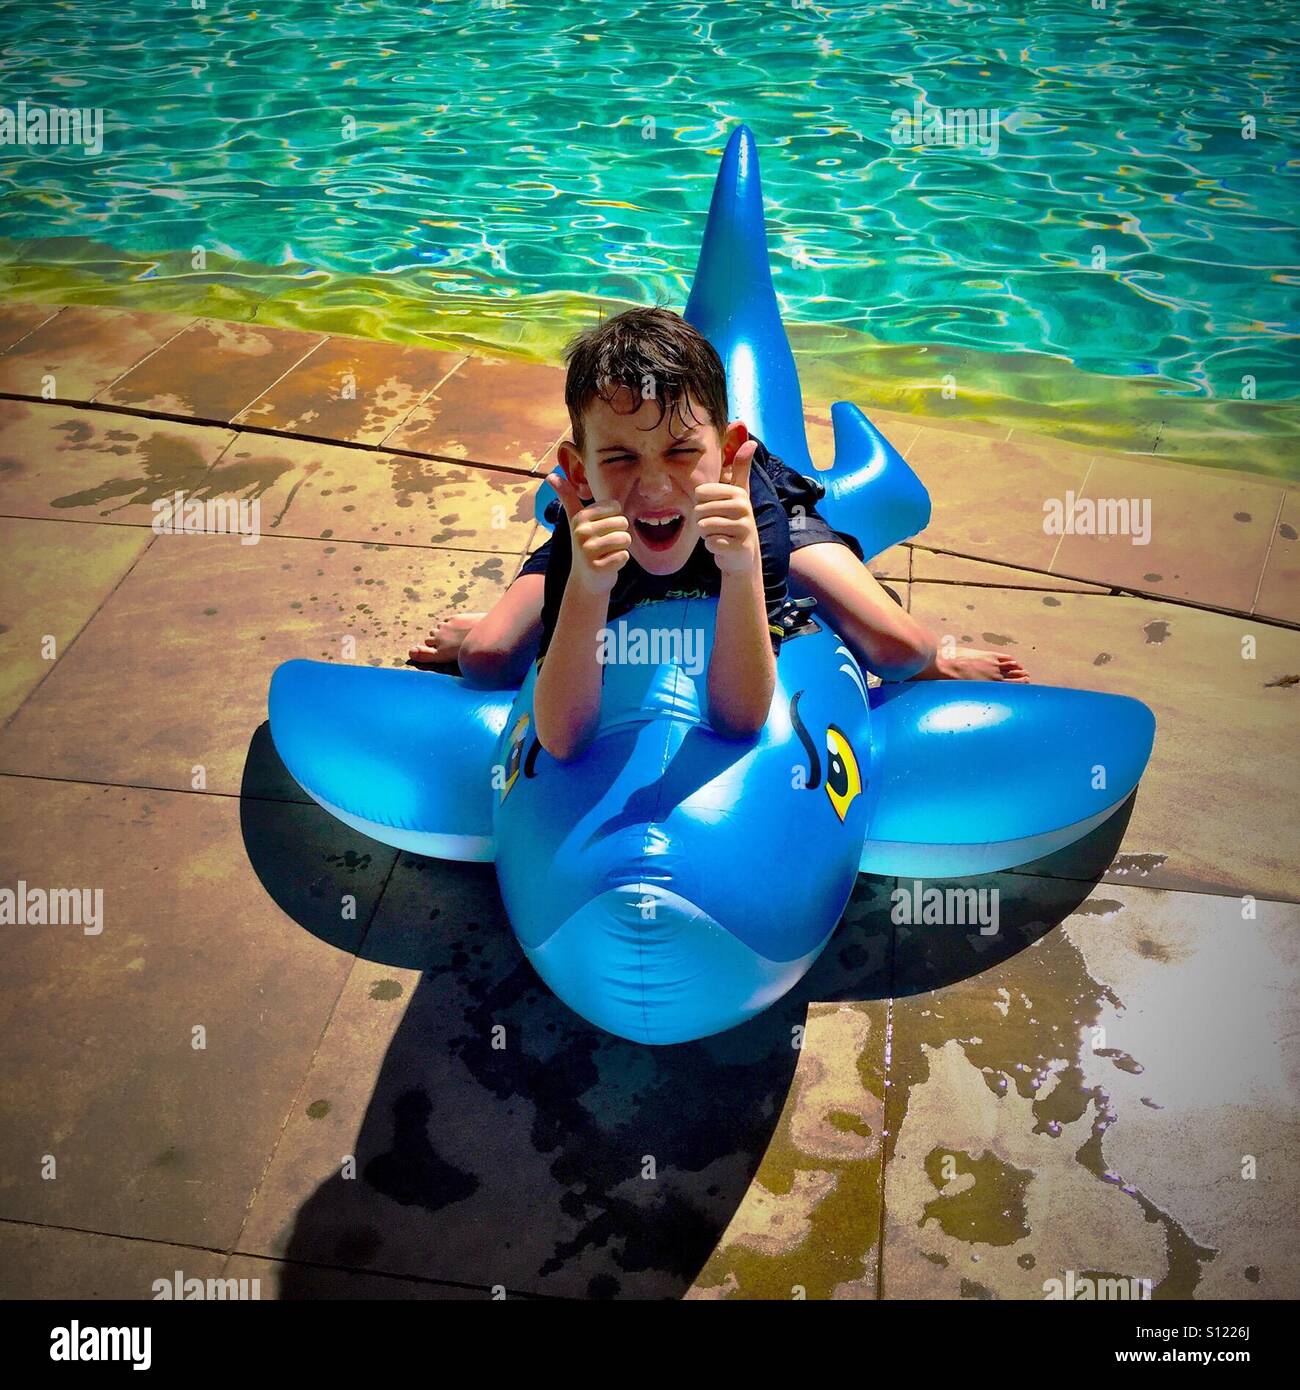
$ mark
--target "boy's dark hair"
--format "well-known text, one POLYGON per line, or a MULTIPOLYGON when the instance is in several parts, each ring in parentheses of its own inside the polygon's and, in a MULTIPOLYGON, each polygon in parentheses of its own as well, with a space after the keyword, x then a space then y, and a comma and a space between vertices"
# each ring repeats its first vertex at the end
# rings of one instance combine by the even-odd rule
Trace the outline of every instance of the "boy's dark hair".
POLYGON ((663 307, 630 309, 580 334, 567 345, 564 354, 568 367, 564 394, 578 451, 584 450, 583 414, 594 399, 600 398, 612 404, 621 386, 630 389, 638 404, 645 399, 657 400, 660 410, 657 426, 669 410, 686 429, 695 422, 687 397, 693 399, 721 434, 727 428, 728 416, 725 372, 719 356, 707 339, 677 314, 663 307))

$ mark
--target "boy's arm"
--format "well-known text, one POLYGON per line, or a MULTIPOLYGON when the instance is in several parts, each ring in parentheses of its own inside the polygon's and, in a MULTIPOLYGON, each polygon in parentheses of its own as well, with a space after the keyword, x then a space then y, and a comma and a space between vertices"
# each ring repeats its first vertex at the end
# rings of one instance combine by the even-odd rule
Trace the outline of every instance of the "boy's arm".
POLYGON ((750 441, 740 447, 730 467, 730 482, 702 484, 696 491, 696 514, 700 531, 720 570, 721 582, 713 647, 707 681, 710 721, 717 732, 727 737, 749 737, 759 732, 767 719, 775 686, 776 664, 769 630, 760 545, 749 492, 749 470, 757 443, 750 441))
POLYGON ((768 717, 775 685, 776 664, 771 642, 760 565, 756 564, 748 574, 723 571, 707 688, 711 722, 716 731, 727 737, 749 737, 760 731, 768 717))
POLYGON ((598 637, 607 619, 609 596, 619 571, 629 558, 631 538, 627 522, 615 504, 601 502, 585 508, 571 480, 555 472, 548 478, 564 503, 572 536, 572 562, 551 639, 534 689, 534 714, 537 739, 550 755, 562 761, 577 757, 592 739, 598 726, 603 673, 598 660, 598 637))

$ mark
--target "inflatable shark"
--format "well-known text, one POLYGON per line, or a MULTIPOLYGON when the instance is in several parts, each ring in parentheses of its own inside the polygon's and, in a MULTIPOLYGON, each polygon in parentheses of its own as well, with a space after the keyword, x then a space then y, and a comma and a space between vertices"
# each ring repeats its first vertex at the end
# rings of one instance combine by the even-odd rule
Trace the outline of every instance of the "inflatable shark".
MULTIPOLYGON (((639 607, 614 623, 614 650, 641 655, 606 666, 598 734, 579 759, 558 764, 537 743, 532 708, 535 667, 518 691, 485 690, 448 675, 292 660, 275 671, 269 694, 271 736, 290 773, 328 813, 376 840, 425 856, 494 862, 508 915, 524 952, 555 994, 590 1021, 622 1037, 656 1045, 687 1041, 742 1023, 784 995, 803 975, 835 931, 859 872, 932 878, 988 873, 1040 857, 1075 841, 1108 819, 1134 791, 1153 747, 1154 717, 1144 704, 1125 697, 1032 685, 930 681, 869 687, 851 652, 819 613, 782 643, 769 722, 753 741, 727 740, 709 727, 706 677, 716 599, 676 598, 639 607)), ((720 167, 686 316, 715 346, 726 369, 732 414, 796 469, 811 473, 798 377, 778 309, 769 267, 757 153, 752 133, 742 125, 731 137, 720 167)), ((855 406, 841 402, 832 408, 836 454, 821 508, 834 527, 857 535, 868 557, 920 531, 929 521, 929 496, 907 463, 855 406)))

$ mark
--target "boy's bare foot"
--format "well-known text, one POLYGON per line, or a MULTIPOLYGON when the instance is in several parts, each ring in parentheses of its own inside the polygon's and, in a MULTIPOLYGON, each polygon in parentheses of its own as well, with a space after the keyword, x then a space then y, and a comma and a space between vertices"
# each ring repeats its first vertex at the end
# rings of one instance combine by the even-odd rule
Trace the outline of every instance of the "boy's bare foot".
POLYGON ((457 613, 443 620, 437 628, 431 631, 425 642, 409 649, 408 658, 413 665, 442 665, 455 664, 462 644, 469 631, 486 615, 482 613, 457 613))
POLYGON ((943 679, 1029 683, 1029 676, 1017 658, 1004 652, 959 647, 950 655, 937 654, 928 667, 912 679, 943 679))

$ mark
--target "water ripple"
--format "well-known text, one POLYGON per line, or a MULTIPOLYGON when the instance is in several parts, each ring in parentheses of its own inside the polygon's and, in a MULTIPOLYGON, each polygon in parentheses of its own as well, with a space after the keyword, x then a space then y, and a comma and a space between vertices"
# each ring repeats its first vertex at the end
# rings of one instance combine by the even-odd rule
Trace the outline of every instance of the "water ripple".
POLYGON ((1074 0, 1008 0, 995 6, 927 0, 887 4, 675 3, 450 0, 413 7, 393 0, 285 0, 195 11, 128 0, 70 0, 49 6, 0 8, 0 74, 6 102, 102 107, 108 121, 102 154, 15 146, 0 150, 0 239, 86 238, 158 259, 200 244, 261 267, 307 266, 336 279, 429 270, 458 275, 458 293, 493 301, 576 294, 677 302, 693 264, 719 148, 738 119, 760 136, 778 290, 791 322, 844 325, 889 344, 950 343, 997 353, 1051 354, 1099 376, 1159 375, 1180 393, 1234 398, 1249 373, 1262 397, 1291 398, 1296 384, 1297 156, 1300 30, 1291 0, 1135 0, 1100 12, 1074 0), (891 139, 895 111, 914 104, 999 109, 998 150, 900 146, 891 139), (1255 139, 1243 139, 1243 115, 1256 119, 1255 139))

